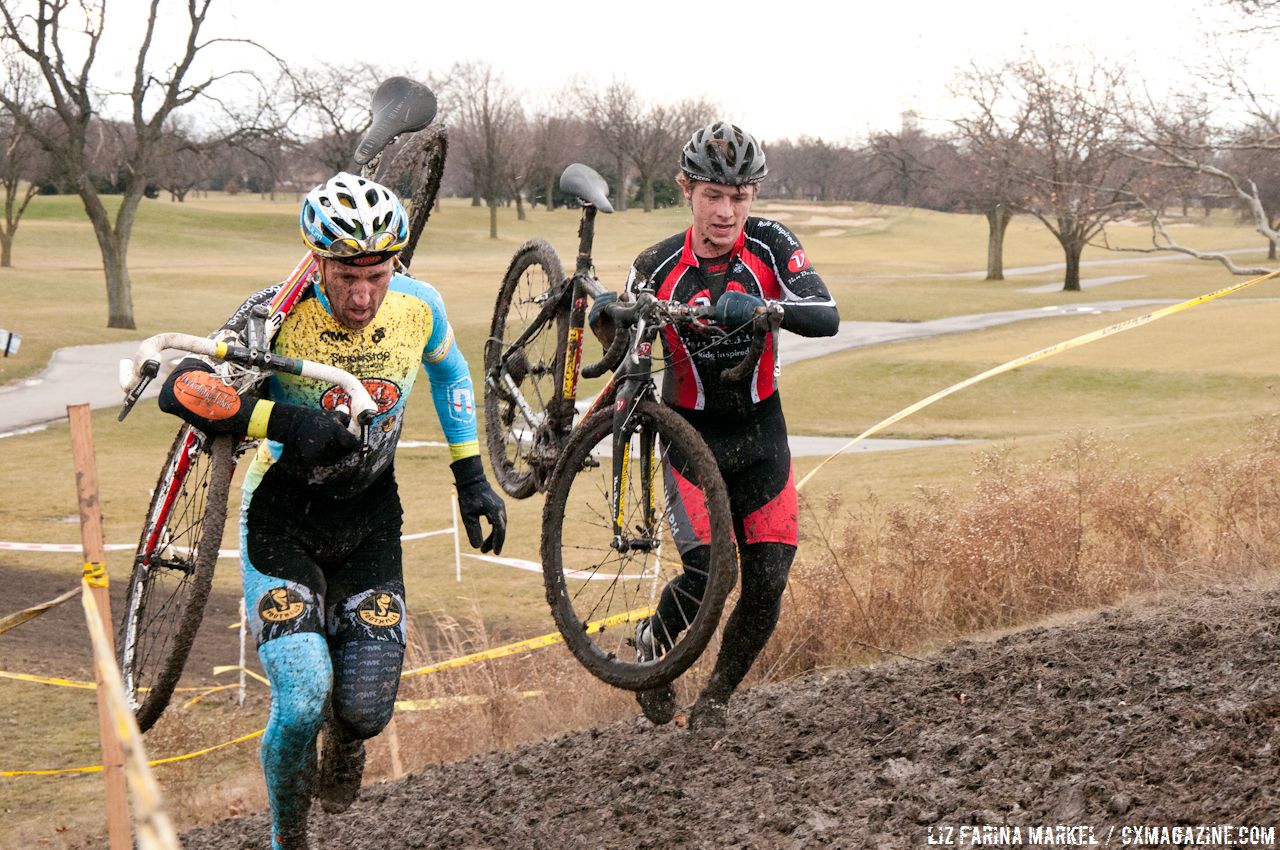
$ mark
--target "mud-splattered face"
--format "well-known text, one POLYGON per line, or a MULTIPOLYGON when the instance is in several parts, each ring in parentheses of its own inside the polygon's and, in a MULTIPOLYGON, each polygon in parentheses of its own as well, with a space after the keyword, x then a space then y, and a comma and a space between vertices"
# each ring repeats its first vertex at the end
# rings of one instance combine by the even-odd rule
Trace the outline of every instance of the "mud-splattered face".
POLYGON ((731 250, 742 230, 756 194, 755 185, 733 186, 705 182, 693 181, 684 190, 685 197, 692 204, 693 232, 692 246, 695 254, 702 257, 717 257, 731 250))
POLYGON ((386 295, 393 272, 393 260, 389 259, 379 264, 368 266, 348 266, 329 259, 321 259, 321 266, 323 288, 332 308, 334 317, 343 325, 354 330, 362 330, 373 320, 386 295))

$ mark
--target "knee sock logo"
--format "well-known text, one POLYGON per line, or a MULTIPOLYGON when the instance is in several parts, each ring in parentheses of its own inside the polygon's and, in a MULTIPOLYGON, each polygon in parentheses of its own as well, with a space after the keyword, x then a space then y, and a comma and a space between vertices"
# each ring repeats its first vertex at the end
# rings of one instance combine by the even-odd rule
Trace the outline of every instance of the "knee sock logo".
POLYGON ((380 627, 389 627, 397 625, 401 621, 402 614, 397 600, 390 593, 377 593, 370 596, 360 604, 357 612, 360 619, 370 625, 380 627))
POLYGON ((289 587, 278 587, 269 591, 263 596, 259 606, 259 614, 264 621, 275 623, 284 622, 295 619, 303 613, 305 605, 299 594, 289 587))

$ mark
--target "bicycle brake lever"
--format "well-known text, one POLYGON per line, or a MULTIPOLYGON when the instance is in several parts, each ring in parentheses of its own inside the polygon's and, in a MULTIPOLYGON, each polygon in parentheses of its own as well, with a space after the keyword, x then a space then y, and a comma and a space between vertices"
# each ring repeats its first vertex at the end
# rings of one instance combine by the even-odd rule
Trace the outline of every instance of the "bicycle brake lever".
POLYGON ((154 377, 158 375, 159 367, 159 362, 154 360, 146 360, 140 369, 137 382, 126 394, 122 407, 117 419, 118 422, 123 422, 154 377))

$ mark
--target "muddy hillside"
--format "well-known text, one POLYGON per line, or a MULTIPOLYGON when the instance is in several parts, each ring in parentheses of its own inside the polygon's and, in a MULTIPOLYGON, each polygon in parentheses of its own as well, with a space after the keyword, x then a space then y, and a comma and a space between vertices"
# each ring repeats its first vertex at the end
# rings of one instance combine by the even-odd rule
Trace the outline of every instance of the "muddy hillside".
MULTIPOLYGON (((820 675, 748 692, 733 706, 729 729, 712 734, 632 720, 428 770, 393 783, 366 786, 361 800, 345 815, 312 817, 312 842, 316 848, 592 848, 898 848, 972 844, 984 836, 1000 845, 1050 840, 1119 845, 1177 837, 1172 827, 1218 825, 1218 832, 1199 831, 1201 841, 1230 846, 1276 846, 1264 828, 1280 831, 1280 593, 1271 588, 1221 589, 1098 613, 1061 625, 1040 627, 986 642, 965 642, 922 660, 901 660, 871 669, 820 675), (1251 832, 1223 832, 1222 825, 1263 827, 1251 832)), ((215 823, 184 835, 187 850, 267 847, 267 819, 261 814, 215 823)))

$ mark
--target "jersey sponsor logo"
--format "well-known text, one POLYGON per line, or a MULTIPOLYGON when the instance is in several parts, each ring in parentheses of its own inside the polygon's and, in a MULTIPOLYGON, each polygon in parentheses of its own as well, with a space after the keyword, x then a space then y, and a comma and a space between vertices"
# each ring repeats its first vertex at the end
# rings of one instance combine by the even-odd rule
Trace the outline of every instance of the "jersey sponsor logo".
POLYGON ((290 587, 282 586, 268 591, 261 599, 259 603, 259 614, 263 620, 273 623, 281 623, 296 619, 301 616, 305 608, 305 604, 301 596, 290 587))
POLYGON ((208 420, 223 420, 235 415, 241 408, 241 399, 235 390, 225 384, 214 375, 203 371, 194 370, 183 373, 174 383, 174 394, 185 409, 208 420))
POLYGON ((398 600, 392 595, 388 593, 377 593, 372 595, 360 604, 357 610, 357 616, 366 624, 377 627, 391 627, 399 624, 402 618, 402 613, 398 600))
POLYGON ((320 332, 319 336, 323 340, 330 343, 351 343, 351 334, 345 331, 325 330, 320 332))
POLYGON ((386 336, 386 330, 382 326, 374 329, 371 335, 371 342, 375 345, 379 344, 386 336))
MULTIPOLYGON (((383 379, 368 378, 361 381, 364 386, 377 406, 377 412, 382 413, 394 407, 400 398, 400 390, 393 382, 383 379)), ((351 399, 346 390, 336 384, 326 391, 321 398, 321 404, 324 409, 331 411, 337 410, 341 407, 349 411, 351 407, 351 399)))
POLYGON ((792 253, 788 261, 787 266, 788 270, 793 273, 798 273, 809 268, 809 260, 806 252, 802 249, 798 249, 792 253))

